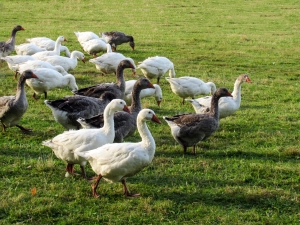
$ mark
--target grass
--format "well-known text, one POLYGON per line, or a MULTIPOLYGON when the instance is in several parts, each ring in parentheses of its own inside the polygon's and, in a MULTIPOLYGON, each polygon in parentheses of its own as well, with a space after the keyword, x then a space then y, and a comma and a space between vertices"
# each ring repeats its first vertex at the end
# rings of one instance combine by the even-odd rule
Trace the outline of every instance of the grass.
MULTIPOLYGON (((157 55, 166 56, 175 64, 176 76, 195 76, 207 81, 212 81, 219 87, 233 88, 233 83, 239 74, 248 73, 253 84, 243 84, 241 109, 232 116, 221 120, 220 129, 206 141, 199 144, 196 157, 189 154, 184 155, 181 148, 172 137, 169 128, 165 122, 160 125, 152 123, 148 124, 157 144, 156 154, 152 164, 127 182, 132 192, 141 192, 141 198, 131 199, 123 197, 121 184, 100 183, 99 189, 100 199, 92 199, 90 183, 78 177, 64 178, 65 163, 57 159, 49 148, 42 146, 41 142, 64 132, 63 127, 55 122, 50 111, 43 102, 43 95, 37 102, 32 99, 32 91, 26 87, 29 108, 19 124, 35 129, 31 135, 24 135, 16 127, 7 129, 6 133, 0 133, 0 224, 209 224, 300 224, 299 203, 300 182, 299 119, 299 57, 300 53, 299 28, 299 7, 297 1, 269 0, 243 1, 239 0, 219 1, 97 1, 24 1, 0 1, 1 15, 0 40, 6 40, 15 24, 20 24, 27 30, 17 33, 17 44, 23 43, 29 37, 46 36, 55 39, 62 34, 69 40, 66 44, 71 51, 81 49, 73 31, 92 31, 96 33, 103 31, 119 30, 134 36, 136 44, 135 52, 126 43, 118 47, 118 51, 135 60, 136 64, 148 57, 157 55)), ((185 112, 194 112, 190 104, 180 105, 181 99, 172 93, 168 83, 161 79, 164 98, 160 108, 156 106, 154 98, 143 100, 143 106, 153 109, 159 117, 185 112)), ((116 80, 113 75, 101 76, 91 63, 79 63, 73 72, 80 88, 96 83, 116 80)), ((0 62, 0 96, 15 94, 16 81, 5 63, 0 62)), ((71 93, 67 88, 48 92, 48 99, 57 99, 71 93)), ((137 133, 126 141, 140 141, 137 133)), ((87 166, 88 176, 94 176, 93 170, 87 166)), ((126 79, 132 79, 129 69, 126 73, 126 79)), ((86 54, 87 59, 92 57, 86 54)))

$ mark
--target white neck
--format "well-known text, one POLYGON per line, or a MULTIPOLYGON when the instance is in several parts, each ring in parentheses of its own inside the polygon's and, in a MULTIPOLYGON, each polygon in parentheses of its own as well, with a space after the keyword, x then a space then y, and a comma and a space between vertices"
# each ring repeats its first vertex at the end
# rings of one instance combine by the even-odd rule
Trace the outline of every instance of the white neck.
POLYGON ((104 118, 103 117, 104 121, 104 126, 101 128, 99 128, 103 130, 106 135, 113 135, 113 136, 115 135, 114 124, 114 115, 115 111, 110 109, 109 107, 106 107, 103 114, 104 118))
POLYGON ((140 135, 142 139, 141 143, 144 148, 148 150, 148 153, 151 158, 155 157, 154 156, 156 145, 153 137, 147 126, 146 121, 143 121, 142 119, 138 117, 137 120, 137 128, 140 135))
POLYGON ((232 93, 233 99, 237 104, 240 104, 241 102, 241 86, 242 82, 240 80, 236 80, 234 85, 234 89, 232 93))
POLYGON ((60 55, 60 51, 61 41, 58 39, 55 43, 55 47, 53 51, 54 52, 58 55, 60 55))

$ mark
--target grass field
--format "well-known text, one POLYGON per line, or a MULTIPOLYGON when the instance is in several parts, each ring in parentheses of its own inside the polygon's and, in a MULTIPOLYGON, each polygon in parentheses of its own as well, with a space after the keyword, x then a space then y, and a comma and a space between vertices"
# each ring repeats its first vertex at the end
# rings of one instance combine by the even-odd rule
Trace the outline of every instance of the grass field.
MULTIPOLYGON (((71 50, 82 50, 73 31, 92 31, 96 33, 113 30, 118 30, 134 36, 136 47, 133 52, 127 43, 118 47, 119 52, 134 59, 137 64, 148 57, 158 55, 168 57, 175 65, 176 76, 194 76, 206 81, 212 81, 219 87, 226 87, 231 91, 238 75, 248 73, 253 84, 243 83, 241 108, 232 116, 221 120, 219 130, 207 140, 198 145, 196 157, 190 154, 183 154, 182 148, 174 140, 167 125, 161 117, 194 111, 190 104, 181 105, 181 99, 172 92, 166 80, 161 78, 164 99, 159 108, 153 98, 143 99, 143 107, 153 109, 163 124, 148 123, 157 145, 155 157, 151 165, 135 176, 126 180, 131 191, 141 193, 141 198, 129 199, 123 196, 122 184, 101 182, 98 191, 100 198, 96 199, 92 197, 90 183, 79 176, 65 178, 65 163, 57 159, 50 149, 41 145, 42 141, 49 139, 64 131, 63 127, 55 121, 49 108, 45 105, 43 95, 37 102, 31 98, 33 91, 25 87, 30 106, 19 124, 34 129, 31 135, 22 134, 17 127, 10 128, 4 133, 0 133, 0 224, 300 224, 299 197, 300 189, 299 110, 300 48, 299 1, 263 0, 243 1, 239 0, 217 1, 162 1, 80 1, 0 1, 1 14, 0 41, 7 40, 13 27, 20 23, 26 30, 17 33, 16 42, 20 44, 30 37, 45 36, 54 39, 63 34, 69 41, 64 44, 71 50)), ((106 81, 115 82, 115 75, 102 76, 91 63, 80 63, 72 72, 80 88, 106 81)), ((0 61, 0 96, 15 94, 16 82, 6 63, 0 61)), ((72 94, 68 88, 48 92, 48 99, 57 99, 72 94)), ((128 141, 138 142, 140 138, 136 132, 128 141)), ((126 80, 133 79, 129 70, 125 70, 126 80)), ((95 174, 87 164, 88 177, 95 174)), ((136 74, 143 76, 139 69, 136 74)), ((86 54, 87 60, 93 57, 86 54)))

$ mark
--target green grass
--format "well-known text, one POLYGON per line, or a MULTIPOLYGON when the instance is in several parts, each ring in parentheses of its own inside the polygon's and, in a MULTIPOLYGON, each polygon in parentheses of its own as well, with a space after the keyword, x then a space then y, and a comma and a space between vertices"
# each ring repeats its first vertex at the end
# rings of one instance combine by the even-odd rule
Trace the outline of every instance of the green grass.
MULTIPOLYGON (((57 159, 50 149, 41 145, 41 141, 49 139, 64 131, 63 127, 55 122, 50 110, 43 102, 43 96, 36 102, 31 97, 33 92, 26 87, 29 107, 20 124, 34 129, 31 135, 23 135, 16 126, 0 134, 0 224, 195 224, 300 224, 299 201, 300 186, 299 113, 300 42, 299 1, 267 0, 243 1, 239 0, 217 1, 86 1, 0 1, 1 15, 0 40, 6 40, 15 24, 21 24, 27 31, 17 32, 17 44, 24 43, 27 37, 47 36, 55 40, 59 35, 63 35, 69 40, 66 44, 70 50, 81 50, 73 31, 92 31, 96 33, 111 30, 119 30, 134 36, 137 48, 133 52, 127 43, 118 47, 118 51, 135 60, 136 64, 148 57, 158 55, 167 57, 174 63, 177 76, 195 76, 207 81, 212 81, 219 87, 226 87, 232 90, 234 82, 239 74, 248 73, 253 83, 243 84, 241 109, 232 116, 221 120, 220 129, 206 141, 199 144, 196 157, 189 154, 184 155, 181 148, 172 137, 168 126, 164 121, 161 125, 148 123, 156 142, 156 154, 152 164, 134 177, 128 179, 128 186, 132 192, 141 192, 141 198, 129 199, 123 196, 121 183, 110 184, 101 181, 98 192, 101 196, 98 200, 92 197, 90 183, 78 177, 64 178, 65 163, 57 159), (36 194, 32 195, 32 188, 36 188, 36 194)), ((164 98, 160 108, 156 106, 154 98, 143 100, 143 106, 153 109, 162 121, 162 116, 173 115, 182 112, 194 112, 190 104, 180 105, 181 99, 172 93, 168 84, 163 78, 161 82, 164 98)), ((80 88, 96 83, 116 80, 113 75, 101 76, 92 63, 79 63, 73 72, 80 88)), ((6 63, 0 61, 0 96, 15 94, 16 82, 6 63)), ((72 94, 68 89, 48 92, 48 99, 56 99, 72 94)), ((137 133, 126 141, 140 141, 137 133)), ((130 70, 126 70, 126 79, 132 79, 130 70)), ((87 175, 94 176, 93 172, 88 164, 87 175)), ((92 57, 86 54, 87 59, 92 57)))

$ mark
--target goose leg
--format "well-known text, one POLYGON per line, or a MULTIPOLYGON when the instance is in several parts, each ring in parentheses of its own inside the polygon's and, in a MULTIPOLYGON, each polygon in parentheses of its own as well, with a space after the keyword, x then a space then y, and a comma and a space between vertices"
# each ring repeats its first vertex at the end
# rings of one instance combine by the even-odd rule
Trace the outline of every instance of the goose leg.
POLYGON ((183 147, 184 155, 187 151, 187 147, 185 146, 184 146, 183 147))
POLYGON ((66 170, 69 174, 73 174, 74 172, 74 164, 72 164, 68 163, 66 169, 66 170))
POLYGON ((28 133, 32 132, 32 129, 28 129, 23 127, 20 125, 15 125, 20 129, 22 129, 20 130, 24 133, 28 133))
POLYGON ((96 198, 100 197, 99 196, 96 191, 97 188, 100 181, 102 177, 102 176, 103 175, 99 174, 95 183, 91 185, 92 187, 92 192, 94 197, 96 198))
POLYGON ((47 98, 47 92, 44 92, 44 96, 46 100, 47 98))
POLYGON ((139 193, 135 194, 131 194, 128 189, 126 185, 126 180, 124 179, 122 179, 122 183, 124 188, 124 193, 126 197, 140 197, 140 194, 139 193))
POLYGON ((86 179, 87 179, 84 166, 82 166, 80 165, 81 170, 82 174, 82 177, 86 179))
POLYGON ((5 132, 6 130, 6 126, 2 123, 1 122, 2 126, 2 132, 5 132))
POLYGON ((33 96, 32 96, 34 100, 38 100, 39 99, 36 95, 36 93, 34 93, 33 96))
POLYGON ((193 148, 192 154, 195 155, 196 155, 196 145, 194 145, 193 148))

